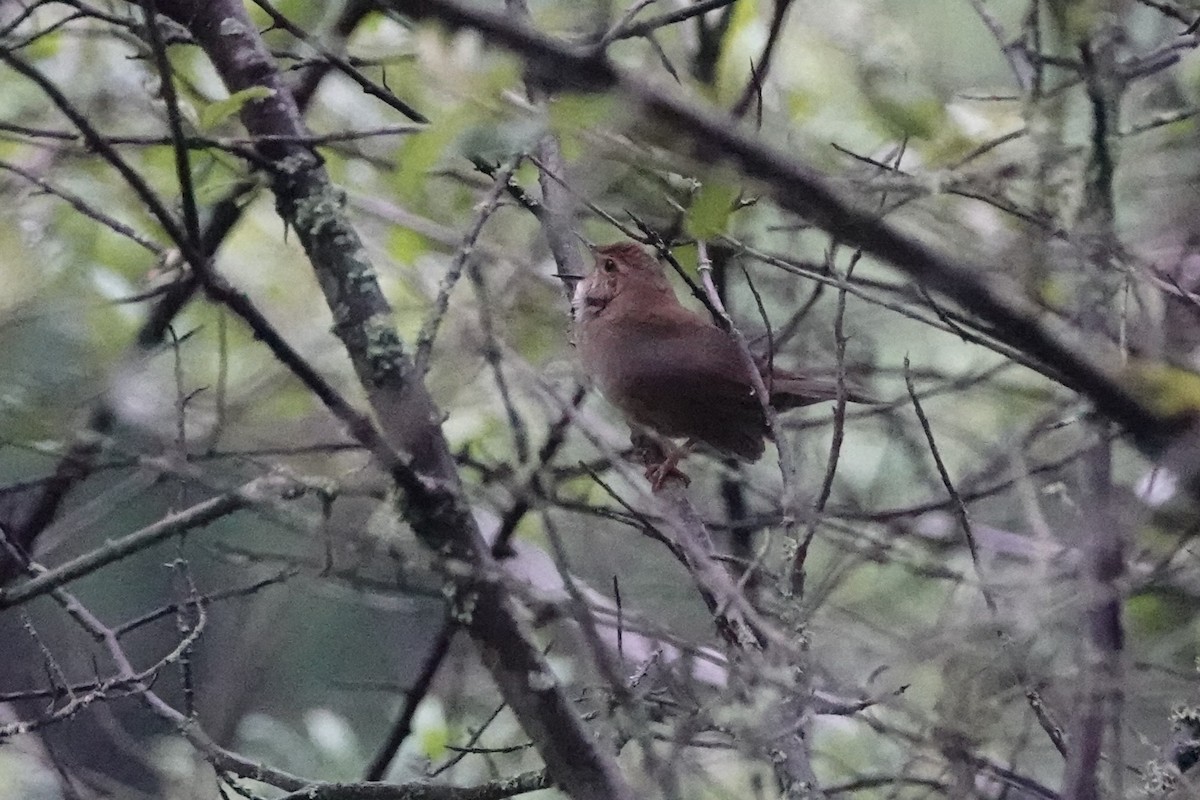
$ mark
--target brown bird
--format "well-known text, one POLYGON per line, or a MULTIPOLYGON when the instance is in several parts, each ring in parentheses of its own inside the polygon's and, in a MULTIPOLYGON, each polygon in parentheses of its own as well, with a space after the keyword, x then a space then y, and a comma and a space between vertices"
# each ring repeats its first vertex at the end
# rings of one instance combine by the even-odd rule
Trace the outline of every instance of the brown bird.
MULTIPOLYGON (((658 261, 631 241, 596 248, 594 268, 575 288, 576 340, 583 367, 605 397, 622 412, 634 429, 633 444, 651 451, 646 457, 647 473, 656 492, 671 475, 688 481, 674 466, 698 442, 751 462, 762 456, 769 430, 763 408, 754 391, 749 370, 733 338, 710 319, 682 306, 658 261), (643 434, 646 429, 663 437, 688 439, 682 450, 643 434)), ((837 398, 837 383, 834 379, 805 376, 775 368, 770 370, 764 358, 757 365, 769 392, 772 407, 782 410, 837 398)), ((863 401, 862 396, 850 389, 847 399, 863 401)))

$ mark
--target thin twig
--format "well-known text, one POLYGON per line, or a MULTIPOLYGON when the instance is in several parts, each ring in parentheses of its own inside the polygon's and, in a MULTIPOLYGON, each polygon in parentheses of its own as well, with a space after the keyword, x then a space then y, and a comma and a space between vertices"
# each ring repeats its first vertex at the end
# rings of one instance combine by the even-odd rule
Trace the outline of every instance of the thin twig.
POLYGON ((1065 759, 1068 755, 1064 734, 1060 726, 1051 718, 1044 702, 1037 691, 1031 687, 1024 669, 1018 662, 1012 637, 1000 624, 999 607, 989 583, 983 574, 979 549, 968 510, 946 467, 936 443, 931 426, 918 397, 911 376, 908 372, 909 360, 905 356, 906 386, 917 417, 925 436, 939 476, 951 501, 951 509, 957 520, 965 541, 979 585, 981 594, 996 627, 996 633, 1001 642, 1002 649, 1007 653, 1012 671, 1024 690, 1027 701, 1039 724, 1057 750, 1065 759))
POLYGON ((95 207, 82 197, 45 181, 22 167, 7 161, 0 160, 0 169, 6 170, 20 176, 27 181, 36 185, 46 192, 58 197, 66 202, 73 208, 85 216, 98 222, 105 227, 126 238, 159 257, 164 256, 166 248, 122 222, 95 207))
POLYGON ((752 102, 757 98, 759 112, 761 116, 762 98, 762 88, 771 65, 773 55, 781 33, 792 0, 775 0, 767 40, 757 63, 751 65, 751 76, 740 97, 730 112, 736 118, 740 118, 748 111, 752 102))
POLYGON ((479 262, 475 261, 468 267, 468 275, 475 290, 481 331, 484 336, 483 355, 492 372, 509 425, 518 463, 525 464, 529 457, 529 438, 526 426, 514 402, 509 384, 504 372, 502 353, 495 328, 492 297, 489 291, 486 275, 479 262))
POLYGON ((442 624, 423 660, 413 683, 406 690, 404 704, 391 727, 386 738, 364 772, 364 781, 380 781, 385 779, 389 768, 400 748, 412 731, 412 725, 418 706, 426 699, 436 676, 449 653, 456 627, 448 621, 442 624))
POLYGON ((189 244, 198 251, 201 245, 200 224, 192 175, 189 149, 185 143, 185 133, 171 66, 157 21, 157 0, 141 0, 144 14, 145 25, 160 78, 162 94, 167 113, 168 125, 172 141, 177 178, 179 182, 183 219, 183 231, 187 235, 189 244))
POLYGON ((522 159, 518 157, 509 160, 497 173, 491 188, 482 201, 474 218, 447 269, 431 311, 418 336, 414 357, 415 375, 422 376, 428 371, 431 352, 440 325, 449 307, 449 298, 469 259, 473 258, 475 245, 484 226, 497 209, 511 177, 522 159))
POLYGON ((202 502, 184 511, 173 513, 146 527, 120 538, 112 540, 94 550, 77 557, 26 582, 10 588, 0 589, 0 610, 18 605, 45 594, 63 585, 93 572, 130 554, 154 545, 182 532, 201 527, 240 509, 277 499, 295 497, 299 486, 288 477, 270 475, 252 480, 238 489, 202 502))
POLYGON ((744 367, 764 415, 768 433, 777 444, 777 457, 782 486, 781 492, 782 524, 785 535, 790 542, 795 536, 796 514, 796 489, 794 456, 779 425, 775 410, 771 403, 770 392, 744 336, 734 324, 721 299, 712 278, 712 265, 707 252, 707 243, 701 240, 697 244, 700 277, 708 300, 724 320, 729 333, 736 345, 744 367))
POLYGON ((689 6, 651 18, 639 23, 632 24, 624 28, 610 38, 616 40, 648 35, 665 26, 676 24, 721 8, 731 5, 736 0, 702 0, 689 6))
MULTIPOLYGON (((835 353, 837 365, 837 398, 832 412, 833 424, 830 451, 823 480, 813 507, 813 514, 803 538, 799 541, 793 560, 791 575, 791 590, 796 597, 802 599, 806 580, 805 565, 809 551, 832 491, 844 438, 847 402, 847 392, 845 382, 845 353, 847 342, 845 331, 846 290, 842 288, 838 292, 838 301, 834 324, 835 353)), ((847 268, 845 279, 848 283, 862 252, 858 250, 852 257, 847 268)), ((830 253, 829 261, 832 274, 834 253, 830 253)))

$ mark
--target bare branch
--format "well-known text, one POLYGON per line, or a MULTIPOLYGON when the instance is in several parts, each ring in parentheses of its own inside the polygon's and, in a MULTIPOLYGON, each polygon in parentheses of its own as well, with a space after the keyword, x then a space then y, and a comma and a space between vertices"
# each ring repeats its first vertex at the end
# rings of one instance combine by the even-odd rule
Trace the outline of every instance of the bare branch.
POLYGON ((170 514, 158 522, 115 540, 14 587, 0 589, 0 610, 12 607, 42 595, 129 555, 164 541, 185 531, 201 527, 241 509, 279 499, 285 499, 298 496, 299 484, 285 476, 272 475, 253 480, 238 489, 203 502, 183 511, 170 514))

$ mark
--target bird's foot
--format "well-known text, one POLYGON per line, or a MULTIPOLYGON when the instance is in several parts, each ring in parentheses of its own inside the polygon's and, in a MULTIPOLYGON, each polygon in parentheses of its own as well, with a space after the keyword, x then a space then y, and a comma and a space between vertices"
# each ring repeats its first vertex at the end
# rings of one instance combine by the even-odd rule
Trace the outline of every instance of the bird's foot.
POLYGON ((670 441, 645 432, 636 432, 631 437, 631 441, 634 446, 634 456, 645 466, 645 475, 651 484, 652 491, 657 493, 670 481, 678 481, 685 487, 691 483, 687 475, 677 468, 678 463, 690 452, 691 445, 690 441, 682 447, 676 447, 670 441))
POLYGON ((671 480, 680 481, 684 487, 690 485, 690 478, 676 467, 679 457, 670 457, 658 465, 647 465, 645 472, 646 477, 650 482, 653 493, 657 493, 671 480))

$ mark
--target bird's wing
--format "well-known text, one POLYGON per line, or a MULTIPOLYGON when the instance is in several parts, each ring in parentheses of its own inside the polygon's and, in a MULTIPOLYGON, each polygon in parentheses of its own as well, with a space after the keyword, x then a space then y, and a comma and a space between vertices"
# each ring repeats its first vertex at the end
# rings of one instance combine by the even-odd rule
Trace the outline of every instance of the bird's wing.
POLYGON ((634 421, 668 436, 693 438, 746 459, 756 460, 764 450, 765 419, 758 398, 754 396, 748 372, 733 341, 722 331, 695 315, 663 323, 655 320, 624 321, 620 349, 611 365, 609 397, 634 421))

